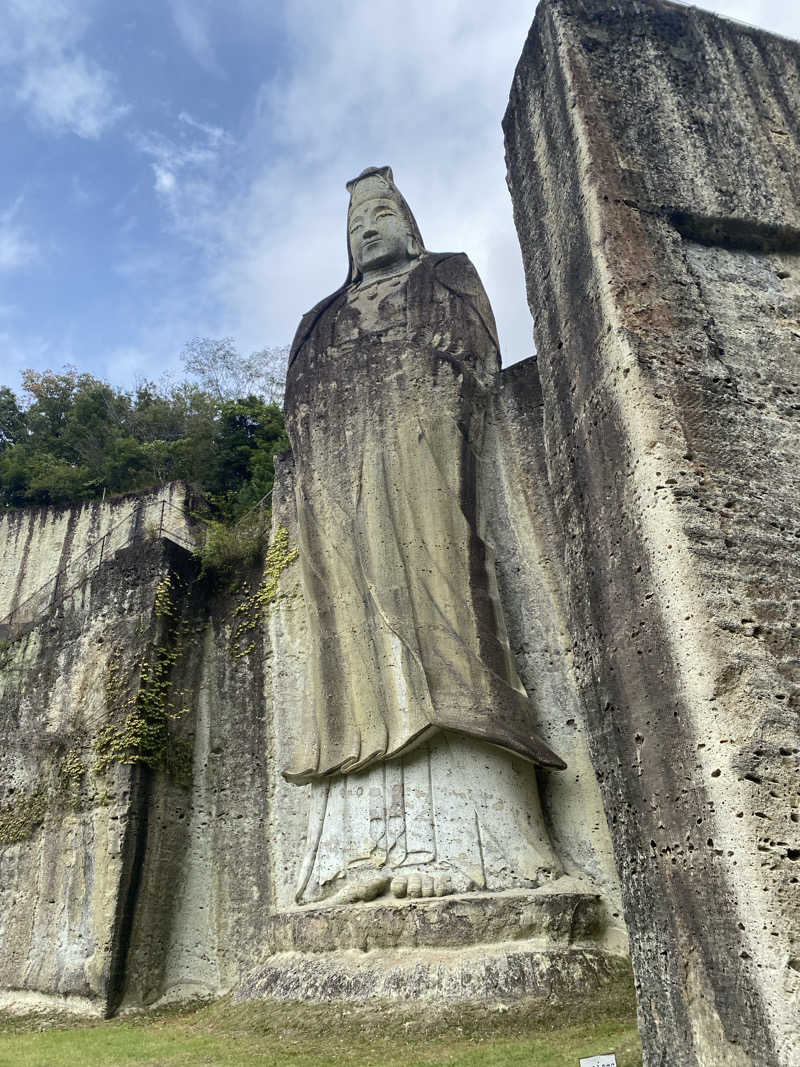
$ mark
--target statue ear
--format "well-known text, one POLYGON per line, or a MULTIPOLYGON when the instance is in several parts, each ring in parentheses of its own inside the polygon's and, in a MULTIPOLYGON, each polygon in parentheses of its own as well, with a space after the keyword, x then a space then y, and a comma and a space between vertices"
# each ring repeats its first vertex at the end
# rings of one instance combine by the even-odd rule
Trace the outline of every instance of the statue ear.
POLYGON ((413 234, 409 233, 407 239, 407 252, 410 258, 415 258, 419 255, 419 251, 416 240, 413 234))

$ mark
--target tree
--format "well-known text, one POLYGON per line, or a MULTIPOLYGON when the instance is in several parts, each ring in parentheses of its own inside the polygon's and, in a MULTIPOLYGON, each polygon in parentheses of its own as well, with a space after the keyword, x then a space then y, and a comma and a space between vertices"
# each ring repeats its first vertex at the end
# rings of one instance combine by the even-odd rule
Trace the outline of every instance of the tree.
POLYGON ((215 441, 216 467, 213 489, 220 510, 230 519, 236 519, 272 491, 274 480, 273 455, 289 447, 282 412, 276 404, 266 404, 256 395, 223 404, 215 441))
POLYGON ((3 386, 0 390, 0 454, 7 447, 22 439, 26 431, 25 417, 18 404, 17 398, 10 388, 3 386))
POLYGON ((181 355, 186 372, 196 377, 203 389, 221 401, 228 401, 254 395, 267 403, 282 403, 289 346, 262 349, 247 356, 241 355, 236 349, 232 338, 226 337, 221 339, 195 338, 186 345, 181 355))
POLYGON ((131 394, 73 368, 65 368, 61 373, 24 371, 22 400, 7 388, 0 389, 0 506, 21 506, 27 504, 63 504, 111 493, 142 491, 176 479, 186 481, 204 493, 211 515, 225 522, 235 521, 271 491, 274 478, 273 454, 288 447, 281 408, 253 393, 229 396, 248 376, 249 361, 238 356, 228 342, 208 342, 207 360, 202 363, 200 347, 194 367, 205 383, 186 380, 170 386, 142 381, 131 394))

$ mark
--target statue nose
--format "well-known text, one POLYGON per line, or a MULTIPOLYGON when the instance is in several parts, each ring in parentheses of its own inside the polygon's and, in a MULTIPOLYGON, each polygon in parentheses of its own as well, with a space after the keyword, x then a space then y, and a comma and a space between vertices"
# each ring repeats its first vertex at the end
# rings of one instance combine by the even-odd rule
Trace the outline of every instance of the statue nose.
POLYGON ((378 235, 378 230, 371 228, 364 231, 361 239, 365 241, 378 235))

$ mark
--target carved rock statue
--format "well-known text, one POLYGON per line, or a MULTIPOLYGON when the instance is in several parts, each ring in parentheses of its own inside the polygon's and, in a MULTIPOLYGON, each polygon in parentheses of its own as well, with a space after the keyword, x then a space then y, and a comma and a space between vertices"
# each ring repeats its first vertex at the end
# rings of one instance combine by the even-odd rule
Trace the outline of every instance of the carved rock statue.
POLYGON ((532 886, 560 872, 542 821, 533 765, 563 769, 564 763, 535 735, 533 711, 512 660, 496 586, 492 549, 483 536, 479 479, 485 418, 500 359, 493 314, 478 275, 466 255, 429 253, 389 168, 369 168, 347 186, 351 196, 348 218, 349 277, 344 285, 303 317, 292 347, 286 393, 286 417, 295 460, 299 547, 304 592, 310 617, 309 694, 296 752, 284 776, 293 783, 312 782, 311 821, 296 900, 367 899, 390 890, 396 896, 532 886))

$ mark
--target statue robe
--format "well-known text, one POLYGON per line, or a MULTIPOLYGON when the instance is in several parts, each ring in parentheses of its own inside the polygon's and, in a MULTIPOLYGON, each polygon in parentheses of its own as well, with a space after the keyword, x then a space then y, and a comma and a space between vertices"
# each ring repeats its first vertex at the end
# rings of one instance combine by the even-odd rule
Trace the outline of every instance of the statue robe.
POLYGON ((311 699, 303 711, 299 745, 284 777, 299 783, 356 771, 400 755, 443 728, 483 740, 543 766, 564 768, 563 762, 534 734, 532 709, 512 660, 497 592, 492 552, 482 535, 477 485, 487 405, 499 364, 495 324, 483 286, 466 255, 424 253, 408 272, 367 285, 346 285, 304 316, 293 344, 287 381, 286 420, 294 456, 301 574, 310 617, 311 699))

